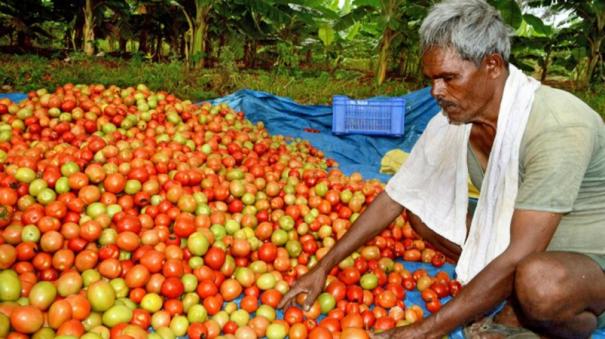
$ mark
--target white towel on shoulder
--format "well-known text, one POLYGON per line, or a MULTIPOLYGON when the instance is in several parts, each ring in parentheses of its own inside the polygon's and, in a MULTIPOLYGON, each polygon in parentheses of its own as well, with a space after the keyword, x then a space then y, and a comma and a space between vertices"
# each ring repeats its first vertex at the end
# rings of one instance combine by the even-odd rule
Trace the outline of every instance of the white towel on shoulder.
POLYGON ((467 153, 471 124, 457 125, 449 123, 444 113, 437 114, 430 122, 413 149, 407 161, 387 184, 386 191, 388 195, 418 216, 430 228, 442 236, 461 246, 462 252, 456 268, 457 277, 463 284, 467 283, 495 258, 506 249, 510 241, 510 226, 518 188, 519 149, 533 102, 534 95, 540 84, 537 80, 525 75, 514 66, 510 65, 499 112, 496 135, 481 188, 481 193, 467 238, 466 218, 468 201, 467 181, 468 177, 467 153))

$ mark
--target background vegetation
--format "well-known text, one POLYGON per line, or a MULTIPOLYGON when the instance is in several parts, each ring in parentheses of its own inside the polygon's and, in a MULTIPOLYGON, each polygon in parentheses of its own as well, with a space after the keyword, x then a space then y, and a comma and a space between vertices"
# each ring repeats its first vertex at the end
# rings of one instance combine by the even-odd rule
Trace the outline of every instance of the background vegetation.
MULTIPOLYGON (((79 0, 71 1, 49 0, 10 0, 0 3, 0 81, 3 91, 23 91, 70 82, 81 83, 98 82, 123 86, 145 83, 152 89, 165 89, 191 99, 199 100, 225 95, 241 88, 259 89, 310 103, 328 103, 333 94, 345 94, 356 97, 379 95, 399 95, 426 85, 419 71, 418 28, 434 0, 79 0)), ((547 83, 573 91, 600 112, 605 114, 605 0, 491 0, 508 24, 516 30, 512 62, 547 83)))

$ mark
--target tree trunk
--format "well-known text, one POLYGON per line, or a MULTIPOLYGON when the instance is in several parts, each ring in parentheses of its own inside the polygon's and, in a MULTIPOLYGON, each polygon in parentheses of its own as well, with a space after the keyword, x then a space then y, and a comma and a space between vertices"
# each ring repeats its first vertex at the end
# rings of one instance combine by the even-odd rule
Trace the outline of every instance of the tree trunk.
POLYGON ((586 71, 585 77, 583 81, 583 88, 587 88, 590 84, 591 79, 598 64, 601 60, 600 49, 603 41, 605 37, 598 36, 594 41, 590 41, 590 55, 588 61, 588 65, 586 71))
POLYGON ((160 61, 162 57, 162 36, 158 34, 156 40, 156 55, 157 61, 160 61))
POLYGON ((378 61, 378 68, 376 78, 378 85, 380 85, 384 82, 388 68, 389 59, 390 55, 390 51, 391 43, 395 35, 394 31, 387 27, 384 32, 380 44, 379 56, 378 61))
POLYGON ((148 52, 148 47, 147 43, 148 33, 146 29, 145 28, 140 32, 139 37, 139 44, 138 51, 144 53, 142 54, 147 54, 148 52))
POLYGON ((119 42, 119 49, 122 54, 126 53, 127 51, 127 42, 129 41, 121 36, 120 35, 119 42))
POLYGON ((17 46, 24 49, 25 50, 29 50, 32 48, 32 44, 31 37, 27 33, 23 31, 19 31, 17 34, 17 46))
POLYGON ((209 3, 203 4, 196 2, 196 12, 195 19, 193 23, 193 32, 192 41, 190 47, 190 57, 194 62, 194 67, 200 68, 204 68, 205 64, 205 55, 207 40, 207 17, 213 5, 209 3))
POLYGON ((85 0, 84 17, 83 35, 84 43, 84 53, 88 56, 94 55, 94 26, 93 7, 92 0, 85 0))
POLYGON ((179 55, 181 55, 186 61, 187 59, 187 50, 186 39, 184 35, 182 35, 182 36, 178 38, 180 40, 178 44, 179 48, 179 55))
POLYGON ((243 61, 244 65, 246 68, 250 67, 250 63, 251 57, 250 58, 251 50, 251 42, 247 38, 244 44, 244 54, 243 61))
POLYGON ((548 67, 550 62, 550 58, 552 49, 549 47, 547 47, 546 50, 546 55, 543 62, 542 66, 542 70, 541 77, 540 81, 543 82, 545 81, 547 77, 548 67))

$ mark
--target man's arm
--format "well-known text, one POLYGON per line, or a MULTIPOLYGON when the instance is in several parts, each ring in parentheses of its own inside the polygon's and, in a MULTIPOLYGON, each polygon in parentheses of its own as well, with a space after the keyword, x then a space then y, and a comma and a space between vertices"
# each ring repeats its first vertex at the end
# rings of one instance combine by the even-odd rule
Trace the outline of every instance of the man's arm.
POLYGON ((462 289, 459 295, 448 303, 437 313, 414 325, 393 330, 384 337, 403 338, 412 338, 416 337, 431 338, 438 338, 449 333, 457 327, 490 310, 512 293, 514 273, 517 265, 530 254, 545 251, 561 219, 561 214, 555 213, 524 210, 515 210, 512 220, 511 231, 511 240, 507 249, 495 259, 462 289))

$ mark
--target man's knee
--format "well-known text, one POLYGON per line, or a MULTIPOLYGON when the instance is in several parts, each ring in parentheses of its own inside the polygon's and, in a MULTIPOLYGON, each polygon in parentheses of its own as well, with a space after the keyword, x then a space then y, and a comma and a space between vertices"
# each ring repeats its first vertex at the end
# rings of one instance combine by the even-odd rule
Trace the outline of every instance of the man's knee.
POLYGON ((564 312, 566 301, 569 298, 570 288, 565 286, 569 283, 569 273, 564 266, 552 259, 546 253, 536 253, 528 257, 519 263, 515 272, 515 278, 514 291, 525 316, 531 320, 538 322, 553 321, 561 320, 567 316, 564 312))

